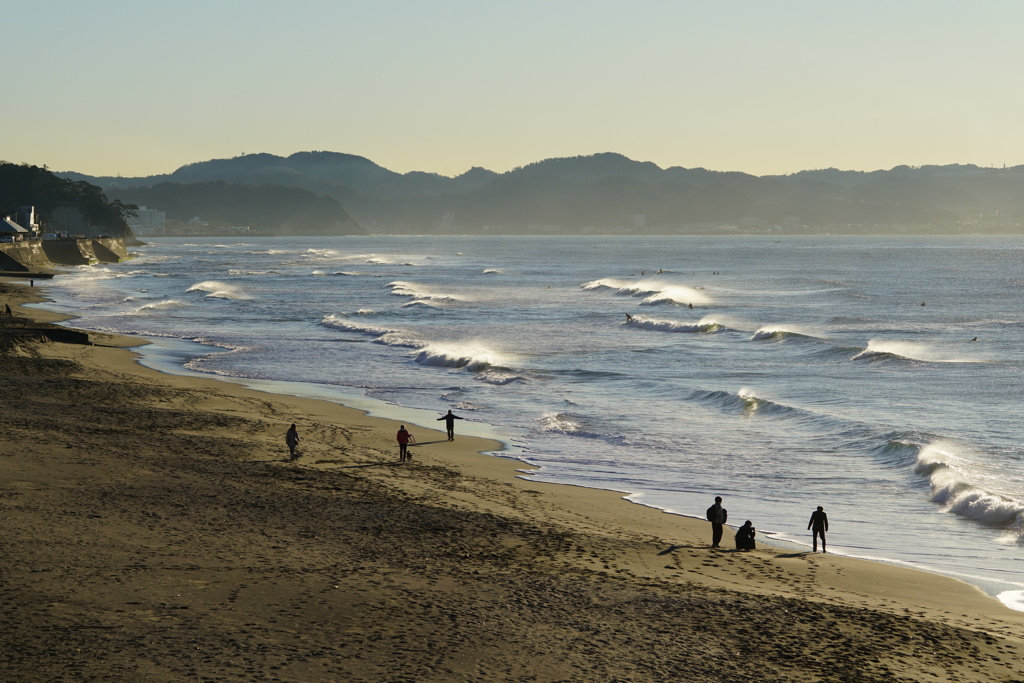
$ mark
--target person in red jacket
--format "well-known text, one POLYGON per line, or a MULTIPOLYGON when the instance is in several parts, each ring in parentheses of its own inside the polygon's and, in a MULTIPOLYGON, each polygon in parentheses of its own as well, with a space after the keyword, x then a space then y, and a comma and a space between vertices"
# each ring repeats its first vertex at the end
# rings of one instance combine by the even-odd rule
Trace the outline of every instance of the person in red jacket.
POLYGON ((415 439, 411 433, 407 431, 404 425, 400 425, 400 428, 397 433, 396 437, 399 445, 400 455, 400 462, 411 460, 411 456, 408 452, 408 443, 415 443, 415 439))

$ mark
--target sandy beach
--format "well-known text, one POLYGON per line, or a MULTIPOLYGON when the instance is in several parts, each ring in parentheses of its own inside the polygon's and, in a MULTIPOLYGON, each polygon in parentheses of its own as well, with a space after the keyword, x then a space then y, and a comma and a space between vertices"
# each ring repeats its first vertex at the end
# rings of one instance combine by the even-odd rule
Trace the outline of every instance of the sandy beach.
POLYGON ((1 296, 17 316, 2 321, 4 447, 0 454, 0 681, 1024 681, 1024 613, 1012 611, 972 586, 941 576, 868 561, 765 547, 744 554, 733 550, 729 531, 723 550, 710 550, 710 524, 629 503, 617 493, 530 481, 517 461, 479 454, 499 444, 413 425, 412 463, 398 463, 397 424, 333 403, 253 391, 229 382, 157 373, 136 363, 135 340, 90 332, 93 345, 25 341, 14 332, 27 321, 54 321, 60 316, 21 306, 46 290, 2 283, 1 296), (301 438, 298 461, 289 463, 284 431, 295 422, 301 438))

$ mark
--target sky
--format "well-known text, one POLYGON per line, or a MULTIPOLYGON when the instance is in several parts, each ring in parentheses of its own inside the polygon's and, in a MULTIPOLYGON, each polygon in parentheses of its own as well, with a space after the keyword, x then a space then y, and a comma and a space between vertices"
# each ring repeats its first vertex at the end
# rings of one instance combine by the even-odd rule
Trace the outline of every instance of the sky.
POLYGON ((700 0, 514 0, 91 0, 2 0, 6 46, 0 68, 7 103, 0 115, 0 159, 93 175, 143 176, 170 172, 187 163, 260 152, 286 156, 298 151, 325 150, 360 155, 396 172, 423 171, 455 176, 477 166, 500 172, 547 158, 614 152, 660 165, 773 175, 820 168, 875 170, 901 165, 971 163, 988 167, 1024 164, 1024 94, 1019 30, 1024 24, 1024 3, 1014 0, 700 0))

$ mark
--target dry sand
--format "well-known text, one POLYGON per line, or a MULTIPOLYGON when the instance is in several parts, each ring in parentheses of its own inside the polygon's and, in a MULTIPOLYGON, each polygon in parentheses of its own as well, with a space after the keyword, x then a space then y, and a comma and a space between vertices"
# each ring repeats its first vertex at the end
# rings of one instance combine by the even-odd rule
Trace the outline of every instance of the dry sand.
MULTIPOLYGON (((1024 617, 960 581, 878 563, 764 548, 748 553, 708 549, 709 524, 630 504, 611 492, 540 483, 517 477, 521 463, 480 454, 496 444, 415 427, 412 464, 397 463, 396 424, 332 403, 255 392, 231 383, 161 374, 138 365, 125 339, 93 333, 94 347, 59 343, 4 344, 0 481, 0 681, 1024 681, 1024 617), (292 421, 299 425, 301 458, 289 464, 283 433, 292 421)), ((15 306, 40 291, 5 285, 0 297, 15 306)), ((38 310, 14 308, 23 318, 56 319, 38 310)))

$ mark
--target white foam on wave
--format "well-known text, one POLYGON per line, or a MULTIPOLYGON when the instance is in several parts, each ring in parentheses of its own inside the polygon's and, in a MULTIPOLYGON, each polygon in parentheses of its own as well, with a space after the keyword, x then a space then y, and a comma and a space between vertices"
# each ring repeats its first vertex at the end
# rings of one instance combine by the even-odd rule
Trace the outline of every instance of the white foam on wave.
POLYGON ((351 276, 358 275, 357 273, 353 273, 341 271, 328 272, 322 269, 317 269, 312 271, 311 275, 316 276, 351 276))
POLYGON ((330 314, 323 317, 320 324, 323 326, 348 332, 354 332, 377 337, 388 333, 395 332, 395 330, 351 322, 336 314, 330 314))
POLYGON ((640 305, 656 305, 660 304, 689 305, 697 304, 702 306, 710 304, 710 299, 701 291, 691 287, 679 286, 669 286, 645 298, 640 305))
POLYGON ((342 331, 356 333, 374 337, 374 342, 385 345, 419 349, 425 345, 422 341, 406 336, 398 330, 368 325, 358 322, 352 322, 336 314, 330 314, 323 317, 320 324, 323 326, 342 331))
POLYGON ((423 342, 417 339, 405 335, 398 331, 390 331, 374 339, 375 343, 391 346, 419 349, 424 346, 423 342))
POLYGON ((538 420, 538 425, 542 431, 567 434, 574 434, 579 433, 582 429, 582 425, 566 414, 554 412, 544 413, 538 420))
POLYGON ((1005 591, 996 595, 997 599, 1007 607, 1016 611, 1024 611, 1024 591, 1020 590, 1015 590, 1013 591, 1005 591))
POLYGON ((475 379, 486 384, 501 386, 513 383, 526 381, 526 378, 520 375, 512 373, 493 370, 487 370, 482 372, 477 373, 475 379))
POLYGON ((190 306, 187 302, 177 299, 168 299, 160 301, 146 304, 136 309, 133 313, 138 314, 142 314, 180 308, 184 308, 190 306))
POLYGON ((509 368, 515 359, 512 355, 495 350, 479 342, 464 342, 460 343, 434 343, 423 346, 415 355, 415 361, 423 365, 456 368, 463 368, 473 371, 483 371, 495 368, 509 368))
POLYGON ((497 268, 487 268, 482 271, 483 274, 501 274, 504 272, 497 268))
POLYGON ((386 285, 392 295, 409 297, 414 300, 404 305, 421 305, 436 306, 443 303, 464 301, 463 298, 451 294, 435 292, 415 283, 404 281, 393 281, 386 285))
POLYGON ((207 292, 207 298, 217 298, 233 300, 244 300, 250 298, 239 287, 215 280, 211 280, 195 284, 188 288, 185 292, 207 292))
POLYGON ((757 341, 774 340, 792 336, 809 337, 816 337, 816 334, 803 328, 787 325, 776 325, 772 326, 764 326, 755 331, 750 340, 757 341))
POLYGON ((1000 541, 1006 543, 1019 543, 1024 539, 1024 502, 991 491, 998 486, 998 476, 988 473, 968 447, 949 440, 938 440, 921 448, 917 456, 915 471, 930 480, 932 493, 931 500, 942 505, 945 511, 991 526, 1003 528, 1005 532, 1000 541))
POLYGON ((275 275, 280 274, 276 271, 270 270, 253 270, 229 269, 227 274, 234 276, 258 276, 275 275))
POLYGON ((616 294, 626 296, 641 296, 645 297, 641 305, 673 304, 685 306, 689 304, 707 306, 713 301, 701 288, 679 285, 674 285, 652 280, 642 280, 636 281, 617 278, 603 278, 582 284, 579 288, 586 291, 604 289, 610 290, 616 294))
POLYGON ((642 315, 635 315, 622 324, 631 327, 662 332, 685 333, 707 333, 714 332, 724 329, 722 325, 713 319, 705 318, 695 323, 650 318, 642 315))
MULTIPOLYGON (((243 255, 284 255, 302 253, 296 250, 276 249, 268 249, 264 250, 257 250, 243 251, 243 255)), ((228 248, 227 246, 221 245, 214 245, 212 246, 223 248, 228 248)))
POLYGON ((927 362, 944 363, 964 363, 985 362, 979 359, 953 355, 936 349, 932 345, 916 342, 877 340, 878 339, 869 340, 867 347, 862 351, 854 356, 851 360, 869 360, 886 356, 896 357, 927 362))

